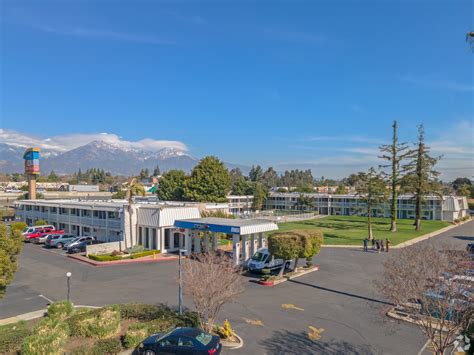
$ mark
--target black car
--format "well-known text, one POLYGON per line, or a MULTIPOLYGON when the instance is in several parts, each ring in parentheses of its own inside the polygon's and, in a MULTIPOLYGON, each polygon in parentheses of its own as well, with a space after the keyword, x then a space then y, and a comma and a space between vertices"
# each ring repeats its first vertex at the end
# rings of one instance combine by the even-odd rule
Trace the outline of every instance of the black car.
POLYGON ((469 254, 474 254, 474 243, 469 243, 468 245, 467 243, 466 249, 469 254))
POLYGON ((221 353, 220 337, 214 336, 199 329, 195 328, 179 327, 168 333, 164 334, 156 334, 152 335, 146 339, 138 346, 137 350, 138 354, 150 355, 167 353, 168 354, 217 355, 221 353))
POLYGON ((96 237, 88 236, 84 236, 82 237, 78 237, 64 247, 67 251, 68 254, 72 254, 86 251, 86 246, 89 245, 96 244, 97 242, 95 238, 96 237))

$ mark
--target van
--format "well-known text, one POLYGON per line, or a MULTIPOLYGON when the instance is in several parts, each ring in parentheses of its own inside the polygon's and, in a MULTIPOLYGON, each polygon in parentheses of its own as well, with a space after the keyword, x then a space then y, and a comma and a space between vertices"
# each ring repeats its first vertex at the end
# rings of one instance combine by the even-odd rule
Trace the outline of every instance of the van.
MULTIPOLYGON (((268 248, 259 248, 255 253, 247 262, 247 267, 250 271, 255 272, 261 272, 265 267, 271 270, 280 269, 283 265, 284 259, 275 259, 274 256, 270 254, 268 248)), ((286 261, 285 268, 289 268, 290 264, 290 261, 286 261)))

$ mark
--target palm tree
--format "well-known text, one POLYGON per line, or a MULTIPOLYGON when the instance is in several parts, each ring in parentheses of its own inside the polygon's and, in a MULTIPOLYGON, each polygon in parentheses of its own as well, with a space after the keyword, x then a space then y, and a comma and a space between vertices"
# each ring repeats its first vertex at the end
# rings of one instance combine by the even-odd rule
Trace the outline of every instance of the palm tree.
MULTIPOLYGON (((133 210, 132 206, 133 202, 133 198, 136 196, 145 196, 145 189, 142 184, 138 182, 136 178, 132 178, 131 180, 123 184, 126 189, 126 198, 128 202, 129 224, 130 232, 131 244, 133 244, 133 240, 132 235, 133 235, 132 216, 133 210)), ((125 249, 127 249, 127 239, 125 236, 124 241, 125 245, 125 249)))

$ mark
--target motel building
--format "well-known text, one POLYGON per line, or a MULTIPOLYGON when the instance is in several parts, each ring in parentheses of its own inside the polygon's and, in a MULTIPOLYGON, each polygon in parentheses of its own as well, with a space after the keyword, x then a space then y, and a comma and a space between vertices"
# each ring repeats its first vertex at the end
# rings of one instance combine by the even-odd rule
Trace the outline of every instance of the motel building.
POLYGON ((126 200, 93 201, 51 200, 22 200, 15 202, 15 219, 33 225, 38 219, 43 219, 56 228, 77 236, 94 236, 101 244, 88 246, 88 253, 106 253, 119 249, 119 243, 127 247, 141 245, 146 249, 156 249, 164 253, 174 253, 184 249, 186 255, 217 248, 218 238, 225 234, 232 243, 233 260, 238 264, 250 258, 257 249, 266 246, 265 232, 278 230, 276 223, 267 220, 251 219, 201 218, 201 211, 221 211, 229 214, 229 204, 225 203, 155 202, 140 201, 129 206, 126 200))

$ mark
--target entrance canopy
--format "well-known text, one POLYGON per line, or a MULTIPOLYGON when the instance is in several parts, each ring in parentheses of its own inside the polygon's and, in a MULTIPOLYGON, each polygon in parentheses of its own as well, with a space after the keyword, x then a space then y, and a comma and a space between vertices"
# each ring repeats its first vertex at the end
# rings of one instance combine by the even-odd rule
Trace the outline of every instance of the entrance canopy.
POLYGON ((278 227, 276 223, 268 220, 258 219, 232 219, 212 217, 204 217, 206 218, 176 220, 174 225, 177 228, 222 233, 238 235, 247 235, 278 230, 278 227))

